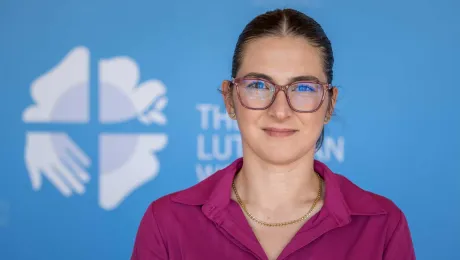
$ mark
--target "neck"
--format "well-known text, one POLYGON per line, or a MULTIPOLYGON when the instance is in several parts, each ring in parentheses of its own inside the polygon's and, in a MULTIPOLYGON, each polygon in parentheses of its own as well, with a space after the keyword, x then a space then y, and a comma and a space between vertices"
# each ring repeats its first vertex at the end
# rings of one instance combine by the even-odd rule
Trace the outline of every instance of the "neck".
POLYGON ((314 152, 296 160, 288 163, 280 164, 270 163, 265 161, 258 157, 249 155, 244 157, 244 162, 242 168, 236 178, 235 183, 239 193, 245 203, 272 210, 289 207, 295 207, 313 199, 317 196, 320 182, 314 171, 314 152))

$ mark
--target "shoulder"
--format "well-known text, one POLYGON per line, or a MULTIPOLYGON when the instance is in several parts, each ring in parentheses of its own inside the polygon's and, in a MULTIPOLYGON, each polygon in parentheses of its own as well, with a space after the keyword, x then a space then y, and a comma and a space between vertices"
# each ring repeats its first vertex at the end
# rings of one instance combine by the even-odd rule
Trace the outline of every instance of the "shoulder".
POLYGON ((206 203, 212 195, 215 189, 218 184, 226 174, 226 172, 222 170, 219 170, 204 180, 189 187, 188 188, 171 193, 165 195, 151 202, 149 206, 149 210, 153 212, 154 215, 162 215, 170 213, 178 210, 183 211, 194 207, 189 206, 200 206, 206 203))
POLYGON ((361 211, 375 211, 376 213, 397 214, 401 211, 394 201, 380 194, 375 193, 364 189, 356 184, 346 177, 340 174, 335 174, 336 178, 338 181, 340 188, 349 207, 352 212, 358 213, 361 211))
POLYGON ((326 199, 329 197, 330 202, 335 201, 333 205, 342 208, 345 206, 345 211, 352 215, 378 215, 397 214, 401 211, 393 201, 386 197, 366 190, 356 184, 348 178, 341 174, 331 170, 325 163, 315 160, 314 166, 316 171, 324 178, 326 185, 326 199))
POLYGON ((344 176, 339 174, 334 174, 334 178, 336 179, 344 198, 346 204, 352 217, 356 217, 365 216, 370 217, 365 221, 369 224, 374 223, 375 227, 380 227, 380 231, 384 237, 384 259, 415 259, 415 255, 409 225, 406 217, 402 210, 398 207, 394 201, 384 196, 363 189, 344 176))
POLYGON ((385 222, 387 237, 389 239, 395 231, 403 225, 407 225, 407 221, 405 215, 399 206, 391 199, 382 195, 363 189, 343 175, 335 174, 335 176, 338 182, 346 203, 352 216, 377 216, 385 222))

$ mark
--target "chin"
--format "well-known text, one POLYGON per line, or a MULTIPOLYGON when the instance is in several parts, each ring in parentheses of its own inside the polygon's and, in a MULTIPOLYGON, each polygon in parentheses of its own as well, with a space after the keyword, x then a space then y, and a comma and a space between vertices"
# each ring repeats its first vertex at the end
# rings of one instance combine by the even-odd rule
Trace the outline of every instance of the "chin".
POLYGON ((303 137, 271 138, 268 140, 262 136, 255 136, 252 138, 244 138, 249 135, 242 134, 243 148, 243 153, 248 152, 254 155, 267 163, 275 165, 287 165, 299 160, 304 157, 309 157, 314 149, 313 145, 317 142, 312 143, 311 148, 303 137))
POLYGON ((262 149, 264 150, 258 153, 260 158, 266 162, 271 164, 280 165, 286 165, 294 162, 306 155, 305 153, 297 152, 292 150, 292 148, 290 149, 262 149))

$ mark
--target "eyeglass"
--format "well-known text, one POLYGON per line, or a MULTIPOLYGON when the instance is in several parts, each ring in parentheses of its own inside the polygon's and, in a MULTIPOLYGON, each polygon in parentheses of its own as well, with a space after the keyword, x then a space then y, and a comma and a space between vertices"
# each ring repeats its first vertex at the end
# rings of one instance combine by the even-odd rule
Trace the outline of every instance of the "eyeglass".
POLYGON ((298 81, 282 86, 261 78, 235 78, 230 82, 236 87, 238 98, 243 106, 249 109, 256 110, 264 110, 272 105, 279 91, 283 91, 286 97, 288 103, 291 109, 297 112, 304 113, 311 113, 317 111, 321 106, 325 98, 326 91, 330 91, 334 88, 331 84, 315 81, 298 81))

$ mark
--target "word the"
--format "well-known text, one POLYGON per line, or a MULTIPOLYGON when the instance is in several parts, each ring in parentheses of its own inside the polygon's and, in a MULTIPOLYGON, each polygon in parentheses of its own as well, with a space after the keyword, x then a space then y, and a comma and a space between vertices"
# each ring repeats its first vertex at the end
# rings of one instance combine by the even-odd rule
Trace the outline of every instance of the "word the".
POLYGON ((227 112, 218 105, 210 104, 198 104, 196 107, 200 114, 200 125, 202 130, 209 130, 207 129, 220 130, 224 124, 226 131, 239 131, 238 126, 236 120, 232 120, 228 115, 227 112))

